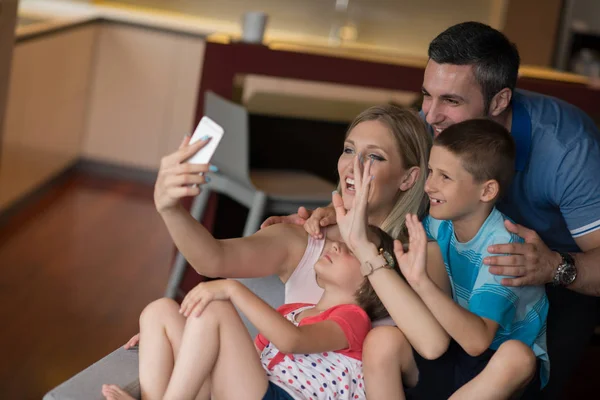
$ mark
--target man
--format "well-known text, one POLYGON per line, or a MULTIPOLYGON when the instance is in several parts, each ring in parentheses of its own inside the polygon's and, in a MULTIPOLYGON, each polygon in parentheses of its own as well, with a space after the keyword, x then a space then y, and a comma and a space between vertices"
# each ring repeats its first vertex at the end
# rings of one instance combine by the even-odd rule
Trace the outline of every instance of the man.
POLYGON ((499 244, 491 247, 490 253, 511 254, 484 259, 493 274, 515 276, 501 280, 507 286, 549 284, 550 310, 548 324, 548 347, 551 363, 551 379, 545 391, 545 398, 557 398, 590 338, 597 319, 596 299, 582 295, 600 296, 600 182, 596 171, 600 171, 600 134, 591 119, 580 110, 564 102, 542 95, 518 90, 514 92, 520 59, 517 50, 503 34, 484 24, 469 22, 453 26, 434 39, 429 48, 429 59, 424 76, 422 113, 435 134, 439 136, 448 125, 472 118, 487 117, 495 120, 509 129, 517 145, 517 158, 515 176, 509 192, 498 204, 498 209, 519 224, 507 223, 507 228, 524 239, 526 244, 499 244))
MULTIPOLYGON (((558 398, 590 339, 597 320, 596 297, 600 295, 600 179, 596 177, 600 167, 600 133, 590 118, 574 106, 547 96, 515 89, 520 59, 516 47, 500 32, 484 24, 473 22, 466 22, 451 27, 436 37, 429 46, 429 60, 424 73, 422 115, 436 137, 449 125, 469 119, 487 117, 503 125, 510 131, 517 145, 515 177, 508 193, 498 204, 498 208, 517 223, 506 222, 507 229, 523 238, 526 243, 496 244, 488 250, 497 255, 484 260, 493 274, 512 277, 501 279, 505 286, 546 285, 550 303, 548 326, 548 350, 551 362, 550 382, 544 391, 544 399, 558 398)), ((332 210, 320 209, 313 219, 313 223, 324 217, 323 226, 331 221, 332 210)), ((307 218, 306 209, 301 217, 307 218)))

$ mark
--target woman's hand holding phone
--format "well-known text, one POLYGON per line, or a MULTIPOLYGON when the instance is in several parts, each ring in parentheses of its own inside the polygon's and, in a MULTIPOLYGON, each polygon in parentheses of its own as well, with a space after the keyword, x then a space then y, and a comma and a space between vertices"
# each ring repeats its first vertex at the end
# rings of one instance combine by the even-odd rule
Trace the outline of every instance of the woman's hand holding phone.
POLYGON ((196 196, 201 192, 200 185, 206 183, 208 178, 205 173, 216 169, 208 164, 194 164, 186 162, 188 159, 209 143, 210 137, 199 140, 190 145, 191 136, 186 136, 177 151, 162 158, 154 190, 154 198, 156 209, 161 213, 169 210, 177 206, 181 198, 191 196, 196 196))
POLYGON ((154 196, 156 208, 160 214, 177 206, 181 198, 195 196, 201 192, 200 185, 209 182, 210 178, 204 175, 209 171, 214 172, 218 170, 216 166, 208 165, 224 133, 223 128, 206 116, 202 118, 191 137, 186 135, 178 150, 162 158, 155 187, 154 196))

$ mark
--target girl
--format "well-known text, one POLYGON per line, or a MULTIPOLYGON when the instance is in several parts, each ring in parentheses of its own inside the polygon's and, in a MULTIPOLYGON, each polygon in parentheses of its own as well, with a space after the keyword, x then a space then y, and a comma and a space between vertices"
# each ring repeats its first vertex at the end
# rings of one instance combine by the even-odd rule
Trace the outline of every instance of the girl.
MULTIPOLYGON (((361 358, 363 340, 371 327, 371 319, 380 319, 388 314, 361 272, 361 264, 342 242, 333 242, 330 250, 323 255, 315 265, 317 283, 324 291, 317 304, 286 304, 276 311, 236 280, 220 280, 200 284, 187 295, 179 308, 172 299, 159 300, 145 310, 141 318, 142 349, 151 346, 140 359, 140 369, 152 370, 151 375, 169 377, 165 392, 159 385, 146 386, 142 383, 143 398, 186 399, 208 399, 211 393, 215 399, 365 399, 365 394, 361 358), (261 332, 256 340, 257 356, 251 339, 234 307, 238 308, 261 332), (176 359, 173 368, 172 356, 176 359)), ((371 240, 381 244, 381 251, 386 257, 386 263, 398 273, 393 253, 393 240, 378 228, 366 226, 366 195, 356 199, 358 218, 354 218, 352 213, 340 219, 339 226, 345 237, 354 237, 360 240, 357 248, 368 252, 373 245, 367 238, 367 233, 371 232, 371 240)), ((104 385, 103 394, 109 399, 125 399, 132 398, 116 386, 104 385)), ((355 182, 362 182, 368 194, 371 161, 367 163, 362 179, 357 176, 355 182)), ((343 209, 343 201, 336 192, 333 199, 343 209)), ((354 171, 360 170, 358 157, 354 157, 354 171)))

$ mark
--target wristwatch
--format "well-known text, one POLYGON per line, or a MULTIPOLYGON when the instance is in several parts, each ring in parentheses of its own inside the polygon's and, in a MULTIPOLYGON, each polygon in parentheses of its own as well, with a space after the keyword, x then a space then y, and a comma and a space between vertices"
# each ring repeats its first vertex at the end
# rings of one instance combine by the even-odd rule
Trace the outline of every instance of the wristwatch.
POLYGON ((380 248, 377 256, 361 264, 360 269, 363 276, 368 276, 377 270, 381 268, 385 268, 392 269, 394 266, 394 261, 393 256, 382 248, 380 248))
POLYGON ((559 252, 559 254, 562 258, 562 262, 558 266, 553 279, 553 286, 561 286, 565 287, 573 283, 577 276, 577 271, 574 259, 569 253, 565 253, 559 252))

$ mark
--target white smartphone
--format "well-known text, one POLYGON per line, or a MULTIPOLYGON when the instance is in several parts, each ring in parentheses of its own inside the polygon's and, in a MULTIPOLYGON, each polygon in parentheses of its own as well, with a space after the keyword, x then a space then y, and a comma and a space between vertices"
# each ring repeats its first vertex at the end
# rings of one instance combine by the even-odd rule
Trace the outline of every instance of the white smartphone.
POLYGON ((208 144, 187 160, 187 162, 197 164, 208 164, 217 148, 224 133, 223 128, 207 116, 203 116, 195 130, 190 141, 191 144, 206 136, 212 137, 208 144))

